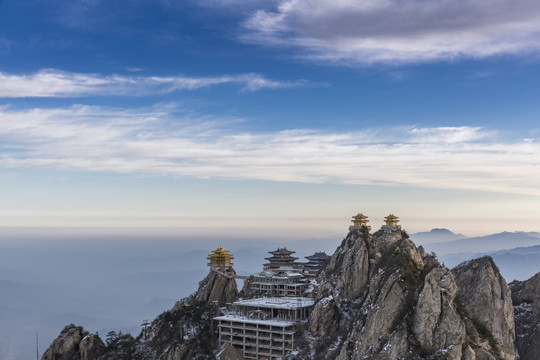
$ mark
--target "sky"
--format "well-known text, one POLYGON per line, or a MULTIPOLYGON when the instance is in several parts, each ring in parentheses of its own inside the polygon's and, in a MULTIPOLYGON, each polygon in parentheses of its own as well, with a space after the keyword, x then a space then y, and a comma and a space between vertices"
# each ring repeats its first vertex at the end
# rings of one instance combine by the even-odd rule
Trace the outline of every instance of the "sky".
POLYGON ((377 230, 388 213, 396 213, 407 232, 443 227, 472 236, 504 231, 540 231, 540 2, 533 0, 418 1, 414 0, 250 0, 151 0, 32 0, 26 1, 4 0, 0 4, 0 233, 4 239, 25 235, 86 233, 191 236, 283 237, 303 239, 345 236, 351 216, 363 211, 377 230))

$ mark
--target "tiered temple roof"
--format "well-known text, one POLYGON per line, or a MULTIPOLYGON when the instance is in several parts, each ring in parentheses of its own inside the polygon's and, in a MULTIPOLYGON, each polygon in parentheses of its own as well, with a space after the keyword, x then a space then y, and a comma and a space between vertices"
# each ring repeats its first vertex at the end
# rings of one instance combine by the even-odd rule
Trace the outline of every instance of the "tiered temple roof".
POLYGON ((310 261, 310 263, 323 263, 331 257, 328 255, 323 251, 321 252, 315 252, 314 255, 304 257, 310 261))
POLYGON ((386 217, 385 216, 385 221, 387 226, 397 226, 398 224, 399 218, 392 214, 391 214, 386 217))
POLYGON ((265 259, 269 261, 269 263, 264 264, 264 268, 272 270, 273 269, 278 269, 283 266, 289 266, 291 267, 295 265, 293 262, 299 258, 291 256, 291 255, 296 252, 287 250, 286 247, 282 248, 278 248, 278 249, 274 251, 268 253, 274 255, 265 259))
POLYGON ((369 219, 368 221, 368 217, 361 213, 356 214, 358 215, 353 216, 351 221, 354 225, 349 226, 349 231, 351 231, 357 229, 368 228, 366 229, 371 230, 371 226, 368 225, 369 219))
POLYGON ((220 245, 217 249, 212 251, 212 253, 208 255, 207 260, 209 260, 208 266, 230 267, 234 264, 230 261, 234 259, 234 256, 227 250, 226 250, 220 245))
POLYGON ((368 226, 367 223, 369 222, 368 217, 362 214, 363 213, 359 213, 355 216, 353 216, 351 222, 353 222, 353 226, 357 227, 368 226))
POLYGON ((309 260, 308 262, 303 264, 305 273, 309 276, 313 276, 317 274, 325 263, 332 257, 328 255, 324 252, 316 252, 310 256, 304 257, 309 260))

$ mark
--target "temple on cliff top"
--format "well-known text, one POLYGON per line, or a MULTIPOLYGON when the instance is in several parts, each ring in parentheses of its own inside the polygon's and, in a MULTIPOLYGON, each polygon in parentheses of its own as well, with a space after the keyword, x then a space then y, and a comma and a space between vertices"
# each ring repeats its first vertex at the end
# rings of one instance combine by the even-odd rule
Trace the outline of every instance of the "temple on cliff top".
POLYGON ((207 258, 209 261, 208 265, 212 267, 229 268, 234 264, 230 261, 235 257, 227 250, 226 250, 220 245, 217 249, 212 251, 207 258))
MULTIPOLYGON (((307 262, 296 262, 299 258, 292 255, 296 252, 287 249, 278 247, 276 251, 269 251, 270 257, 265 258, 268 262, 263 265, 263 271, 250 276, 246 284, 247 289, 253 298, 237 300, 225 308, 221 309, 222 315, 214 318, 218 323, 220 346, 228 345, 233 346, 241 351, 245 359, 264 360, 280 359, 295 349, 296 331, 297 322, 307 319, 314 305, 314 300, 304 296, 311 280, 315 277, 329 260, 330 256, 323 252, 316 252, 310 256, 306 256, 307 262)), ((209 266, 217 271, 232 268, 234 256, 220 246, 208 256, 209 266)), ((367 216, 359 213, 352 217, 350 231, 364 229, 371 230, 367 216)), ((391 214, 385 218, 385 224, 381 229, 385 231, 394 231, 402 228, 398 225, 399 218, 391 214)))
MULTIPOLYGON (((280 247, 276 250, 268 252, 273 255, 265 259, 269 262, 263 265, 263 271, 250 276, 245 287, 252 298, 246 299, 239 299, 228 306, 221 309, 222 315, 214 318, 218 325, 220 346, 233 346, 240 350, 245 359, 265 360, 279 359, 295 349, 296 330, 297 322, 308 318, 314 304, 314 300, 303 296, 309 285, 308 275, 312 276, 310 272, 318 271, 323 263, 321 259, 330 257, 323 253, 316 253, 311 261, 306 264, 312 264, 304 268, 304 264, 295 262, 299 258, 292 256, 295 252, 280 247)), ((211 266, 222 266, 224 256, 219 256, 224 252, 218 248, 208 258, 211 266), (212 261, 219 261, 219 265, 212 261)))

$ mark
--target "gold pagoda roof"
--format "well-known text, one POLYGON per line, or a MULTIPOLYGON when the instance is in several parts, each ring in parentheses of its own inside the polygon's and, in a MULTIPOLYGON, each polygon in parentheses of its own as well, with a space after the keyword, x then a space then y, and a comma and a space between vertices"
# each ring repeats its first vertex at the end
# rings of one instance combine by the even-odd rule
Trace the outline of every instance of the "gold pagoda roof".
POLYGON ((362 214, 363 213, 358 213, 357 215, 353 216, 351 222, 353 222, 353 225, 356 226, 367 226, 368 221, 369 223, 368 217, 362 214))
POLYGON ((234 256, 227 250, 226 250, 220 245, 217 249, 212 251, 208 256, 207 259, 211 262, 207 265, 211 266, 212 265, 229 266, 233 265, 230 261, 234 259, 234 256))
POLYGON ((392 214, 391 214, 386 217, 385 216, 386 225, 389 226, 397 226, 399 219, 399 218, 392 214))

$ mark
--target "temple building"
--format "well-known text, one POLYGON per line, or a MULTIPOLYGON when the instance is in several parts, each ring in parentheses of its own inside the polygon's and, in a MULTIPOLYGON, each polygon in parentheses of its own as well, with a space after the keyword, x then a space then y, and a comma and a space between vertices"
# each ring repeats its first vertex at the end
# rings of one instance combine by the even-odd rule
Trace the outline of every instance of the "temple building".
POLYGON ((264 270, 273 271, 277 271, 282 270, 285 268, 290 269, 294 269, 300 266, 294 262, 299 258, 290 256, 296 252, 290 251, 285 248, 287 247, 281 248, 278 247, 278 249, 274 251, 269 252, 272 256, 264 259, 270 261, 264 265, 264 270))
MULTIPOLYGON (((249 289, 248 296, 255 296, 250 299, 241 299, 234 302, 229 306, 221 308, 222 315, 214 318, 218 325, 220 346, 226 345, 233 346, 241 351, 245 359, 264 360, 280 359, 295 349, 295 337, 299 322, 307 319, 314 305, 314 300, 303 296, 308 289, 313 278, 331 257, 324 252, 316 252, 310 256, 306 256, 307 262, 299 263, 294 251, 279 247, 274 251, 270 251, 271 256, 266 258, 267 262, 263 266, 263 271, 252 275, 247 280, 245 286, 249 289)), ((208 256, 209 264, 214 270, 220 272, 224 268, 232 268, 232 255, 220 246, 208 256)), ((367 219, 365 216, 360 223, 366 226, 367 219)))
POLYGON ((349 230, 360 229, 365 226, 368 230, 371 230, 371 228, 368 224, 369 221, 367 216, 366 216, 361 213, 356 214, 358 215, 353 216, 351 222, 353 222, 353 225, 349 227, 349 230))
POLYGON ((244 359, 266 360, 279 359, 294 350, 296 333, 299 321, 307 319, 314 303, 313 299, 302 297, 309 286, 310 282, 306 277, 309 271, 316 272, 328 256, 324 253, 315 253, 312 257, 308 257, 311 270, 305 270, 308 263, 296 263, 297 257, 292 256, 295 252, 283 248, 279 248, 275 251, 268 252, 273 256, 267 258, 262 272, 251 275, 246 284, 249 288, 249 294, 256 297, 249 299, 242 299, 235 302, 230 306, 222 309, 222 315, 214 318, 218 323, 220 347, 226 344, 237 348, 242 352, 244 359))
POLYGON ((314 299, 301 297, 281 297, 277 298, 258 298, 235 301, 229 309, 224 310, 224 315, 214 318, 218 323, 220 345, 228 344, 241 350, 245 359, 264 360, 278 359, 283 357, 288 353, 294 350, 295 346, 296 325, 299 321, 307 319, 314 304, 314 299))
POLYGON ((304 270, 304 274, 307 276, 313 277, 317 275, 322 267, 326 264, 331 257, 324 252, 315 252, 313 255, 304 257, 309 260, 307 263, 303 263, 304 270))
MULTIPOLYGON (((254 298, 248 299, 241 299, 234 302, 225 308, 221 308, 222 315, 214 318, 218 325, 220 346, 226 345, 233 346, 240 350, 245 359, 262 360, 269 360, 280 359, 295 349, 296 333, 299 322, 307 319, 314 306, 314 299, 303 297, 314 278, 331 257, 324 252, 316 252, 310 256, 306 256, 307 262, 301 263, 295 261, 299 258, 292 256, 295 252, 287 249, 278 247, 276 251, 270 251, 271 256, 266 258, 267 262, 263 266, 263 272, 251 275, 245 285, 250 290, 246 293, 254 298)), ((231 269, 233 256, 220 246, 208 256, 209 265, 216 271, 231 269)), ((352 217, 350 230, 371 229, 367 216, 360 213, 352 217)), ((398 224, 399 218, 391 214, 385 218, 385 224, 381 227, 386 232, 391 232, 402 228, 398 224)))
POLYGON ((219 268, 226 269, 230 268, 234 265, 231 261, 235 257, 227 250, 225 250, 221 245, 215 250, 214 250, 208 255, 207 260, 209 260, 208 266, 215 268, 219 268))
POLYGON ((402 229, 400 225, 398 225, 399 218, 392 214, 391 214, 384 218, 386 224, 382 226, 382 229, 386 231, 390 231, 402 229))

